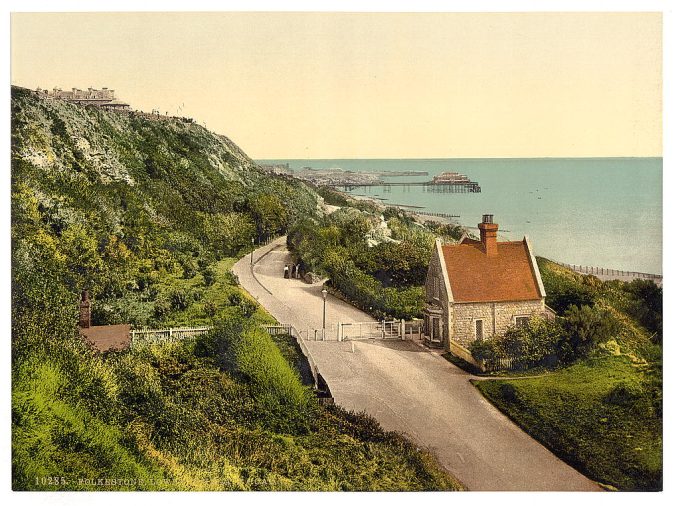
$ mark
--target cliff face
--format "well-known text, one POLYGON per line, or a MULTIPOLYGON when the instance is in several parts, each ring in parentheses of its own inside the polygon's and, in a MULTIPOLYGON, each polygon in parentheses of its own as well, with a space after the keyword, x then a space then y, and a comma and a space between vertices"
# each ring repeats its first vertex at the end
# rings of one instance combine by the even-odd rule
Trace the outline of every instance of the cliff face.
POLYGON ((118 181, 133 185, 155 175, 154 161, 168 167, 172 165, 199 172, 205 177, 211 171, 216 171, 229 180, 247 181, 256 169, 251 159, 227 137, 214 134, 193 122, 164 117, 152 121, 151 115, 108 111, 94 107, 86 107, 59 100, 50 100, 28 90, 12 88, 13 155, 24 160, 45 171, 64 173, 73 181, 84 177, 103 183, 118 181))
MULTIPOLYGON (((42 98, 30 90, 12 88, 12 178, 13 256, 18 274, 25 270, 51 271, 73 295, 88 286, 96 299, 112 301, 127 297, 152 305, 158 295, 158 283, 171 276, 190 279, 200 270, 223 257, 238 255, 256 241, 282 233, 298 215, 316 213, 317 197, 308 187, 288 178, 268 176, 228 138, 213 133, 188 120, 165 118, 152 119, 149 115, 115 112, 42 98)), ((149 324, 150 308, 132 323, 149 324)))

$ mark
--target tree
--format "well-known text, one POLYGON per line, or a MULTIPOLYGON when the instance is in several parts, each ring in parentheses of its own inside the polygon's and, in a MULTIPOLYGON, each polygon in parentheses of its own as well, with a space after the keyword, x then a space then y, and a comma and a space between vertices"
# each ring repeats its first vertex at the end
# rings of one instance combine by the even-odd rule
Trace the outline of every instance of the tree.
POLYGON ((269 194, 260 194, 249 201, 248 206, 256 225, 258 238, 261 240, 269 236, 279 234, 284 232, 288 222, 289 214, 287 209, 277 196, 269 194))

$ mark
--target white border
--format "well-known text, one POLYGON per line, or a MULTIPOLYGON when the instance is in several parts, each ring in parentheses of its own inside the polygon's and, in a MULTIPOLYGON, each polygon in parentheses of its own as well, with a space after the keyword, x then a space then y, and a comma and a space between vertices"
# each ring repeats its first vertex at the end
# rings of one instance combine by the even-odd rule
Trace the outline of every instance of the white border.
MULTIPOLYGON (((212 1, 208 0, 178 1, 123 0, 113 3, 72 0, 50 1, 10 0, 4 3, 7 13, 2 25, 8 29, 2 41, 5 63, 2 67, 4 82, 9 84, 9 12, 72 11, 208 11, 217 10, 256 11, 447 12, 598 11, 662 11, 664 15, 664 251, 664 286, 667 315, 678 300, 676 287, 677 269, 668 252, 675 252, 677 243, 673 230, 676 220, 676 192, 680 189, 677 172, 680 168, 677 151, 678 135, 677 123, 678 103, 676 90, 680 89, 676 68, 680 61, 677 13, 673 2, 661 0, 627 0, 481 1, 433 0, 380 2, 375 0, 318 1, 300 0, 281 2, 253 0, 212 1)), ((198 501, 219 504, 245 502, 274 501, 286 504, 314 503, 329 506, 351 503, 385 502, 408 505, 424 500, 433 504, 470 503, 480 504, 533 503, 547 504, 594 503, 639 504, 643 502, 671 503, 678 500, 677 434, 668 429, 664 433, 664 493, 610 494, 521 493, 517 494, 479 493, 466 494, 430 493, 425 496, 408 493, 384 494, 320 494, 301 493, 279 494, 211 494, 183 493, 163 494, 101 493, 7 493, 10 503, 53 504, 112 504, 162 501, 169 505, 198 501)), ((2 272, 2 320, 5 338, 3 350, 3 392, 9 392, 10 279, 9 270, 9 191, 6 187, 2 207, 2 257, 5 261, 5 268, 2 272)), ((2 453, 0 475, 4 478, 5 492, 11 488, 10 449, 10 400, 7 394, 2 399, 5 428, 1 444, 2 453)), ((666 371, 664 382, 666 428, 678 413, 677 374, 666 371)), ((665 354, 668 365, 678 358, 677 323, 667 317, 665 354)), ((3 146, 6 163, 9 157, 9 86, 3 102, 3 146)), ((6 164, 5 181, 9 187, 9 170, 6 164)))

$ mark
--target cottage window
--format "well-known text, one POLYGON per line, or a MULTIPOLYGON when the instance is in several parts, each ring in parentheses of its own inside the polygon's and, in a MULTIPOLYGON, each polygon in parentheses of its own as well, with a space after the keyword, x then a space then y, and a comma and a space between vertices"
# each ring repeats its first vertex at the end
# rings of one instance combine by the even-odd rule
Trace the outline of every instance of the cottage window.
POLYGON ((528 326, 530 320, 529 316, 516 316, 515 319, 515 325, 519 327, 522 326, 528 326))
POLYGON ((484 338, 483 327, 483 320, 479 319, 478 319, 476 320, 475 321, 475 331, 476 339, 481 340, 484 338))

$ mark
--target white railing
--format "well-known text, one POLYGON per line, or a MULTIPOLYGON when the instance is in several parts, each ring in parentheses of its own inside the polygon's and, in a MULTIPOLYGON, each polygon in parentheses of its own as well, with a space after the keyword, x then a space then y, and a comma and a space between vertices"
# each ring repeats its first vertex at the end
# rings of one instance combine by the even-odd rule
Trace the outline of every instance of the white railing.
POLYGON ((174 342, 204 334, 210 331, 212 327, 206 326, 200 327, 188 327, 157 329, 137 329, 131 330, 131 334, 132 346, 144 343, 174 342))
POLYGON ((609 276, 623 278, 627 278, 650 279, 659 282, 663 279, 662 275, 638 272, 636 271, 627 271, 615 269, 599 267, 577 265, 551 260, 555 263, 578 273, 585 274, 590 274, 596 276, 609 276))
POLYGON ((338 341, 360 339, 420 339, 422 334, 422 320, 416 320, 408 321, 395 319, 375 322, 338 323, 337 336, 338 341))

